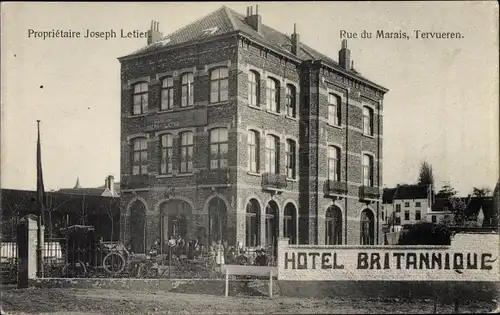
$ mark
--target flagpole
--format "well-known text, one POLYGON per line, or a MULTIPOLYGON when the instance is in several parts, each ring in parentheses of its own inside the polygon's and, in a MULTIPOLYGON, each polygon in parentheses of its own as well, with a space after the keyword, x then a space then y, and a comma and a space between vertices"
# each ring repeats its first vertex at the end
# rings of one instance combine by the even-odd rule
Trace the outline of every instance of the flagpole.
POLYGON ((41 181, 44 181, 41 177, 41 154, 40 149, 41 151, 40 144, 40 120, 37 120, 38 139, 37 142, 37 193, 39 210, 37 218, 37 250, 36 248, 37 256, 37 278, 43 278, 43 266, 42 243, 42 226, 43 204, 43 196, 44 192, 42 187, 41 181), (39 195, 42 194, 42 196, 39 195))

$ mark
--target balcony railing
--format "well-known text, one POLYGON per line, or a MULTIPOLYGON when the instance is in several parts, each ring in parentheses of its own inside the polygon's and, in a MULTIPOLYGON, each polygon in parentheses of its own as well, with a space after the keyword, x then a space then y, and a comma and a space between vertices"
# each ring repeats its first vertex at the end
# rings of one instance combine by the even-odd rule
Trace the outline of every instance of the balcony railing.
POLYGON ((362 186, 359 189, 359 196, 361 200, 379 199, 380 195, 380 191, 378 187, 362 186))
POLYGON ((226 185, 230 184, 230 173, 229 169, 206 169, 196 172, 196 183, 199 185, 226 185))
POLYGON ((126 189, 142 188, 146 188, 150 187, 154 185, 154 178, 148 174, 142 174, 138 175, 132 175, 124 176, 122 180, 121 186, 126 189))
POLYGON ((326 180, 324 183, 323 190, 325 195, 330 196, 331 196, 339 194, 343 194, 347 193, 347 183, 344 181, 326 180))
POLYGON ((268 190, 281 190, 287 188, 286 175, 282 174, 264 173, 262 176, 262 188, 268 190))

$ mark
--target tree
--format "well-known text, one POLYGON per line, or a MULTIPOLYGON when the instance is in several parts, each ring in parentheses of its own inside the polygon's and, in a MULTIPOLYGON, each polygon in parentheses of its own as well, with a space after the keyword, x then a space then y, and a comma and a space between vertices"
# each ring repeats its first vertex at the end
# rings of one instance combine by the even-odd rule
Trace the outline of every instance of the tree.
POLYGON ((448 183, 450 182, 446 182, 438 192, 435 197, 438 198, 449 198, 454 197, 457 193, 457 191, 448 183))
POLYGON ((479 187, 474 187, 473 190, 473 196, 475 196, 479 198, 486 197, 486 196, 490 196, 491 192, 491 189, 487 187, 477 188, 479 187))
POLYGON ((421 163, 419 176, 416 182, 420 185, 432 185, 433 188, 434 186, 434 179, 432 166, 426 161, 425 161, 421 163))
POLYGON ((426 222, 420 222, 412 226, 401 234, 397 245, 450 245, 451 241, 452 231, 446 226, 442 224, 437 224, 426 222))

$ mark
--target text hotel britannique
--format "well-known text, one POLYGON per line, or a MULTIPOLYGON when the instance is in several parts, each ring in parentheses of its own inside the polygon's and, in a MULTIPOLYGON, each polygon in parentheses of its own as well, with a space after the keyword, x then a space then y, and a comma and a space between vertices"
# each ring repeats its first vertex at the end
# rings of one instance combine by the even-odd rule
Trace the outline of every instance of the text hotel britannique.
POLYGON ((279 237, 288 237, 292 244, 380 244, 383 240, 381 210, 382 170, 382 124, 383 96, 388 90, 364 78, 353 68, 347 43, 343 41, 337 62, 301 43, 296 28, 290 37, 264 25, 257 8, 248 8, 245 16, 223 7, 167 36, 160 33, 158 23, 153 21, 147 39, 147 46, 127 56, 119 58, 121 65, 121 239, 136 252, 145 251, 158 236, 165 242, 170 236, 181 236, 187 240, 198 238, 206 245, 219 241, 251 247, 262 245, 276 246, 279 237))

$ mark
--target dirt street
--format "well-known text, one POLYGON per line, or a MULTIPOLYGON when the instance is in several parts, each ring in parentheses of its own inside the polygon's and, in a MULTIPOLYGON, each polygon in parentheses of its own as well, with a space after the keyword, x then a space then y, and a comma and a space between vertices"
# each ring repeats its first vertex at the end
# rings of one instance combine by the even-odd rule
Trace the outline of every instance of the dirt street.
MULTIPOLYGON (((226 298, 224 296, 158 292, 69 289, 37 289, 33 288, 21 289, 2 287, 1 300, 2 314, 49 314, 53 315, 66 314, 74 315, 105 314, 292 314, 316 314, 349 313, 353 314, 384 313, 434 313, 434 302, 430 300, 408 301, 398 300, 386 301, 371 299, 345 299, 341 298, 323 299, 303 299, 287 297, 276 297, 272 300, 265 297, 243 296, 233 296, 226 298)), ((497 305, 491 303, 478 302, 460 306, 459 313, 473 313, 492 312, 497 305)), ((452 305, 437 304, 437 313, 452 313, 454 309, 452 305)))

